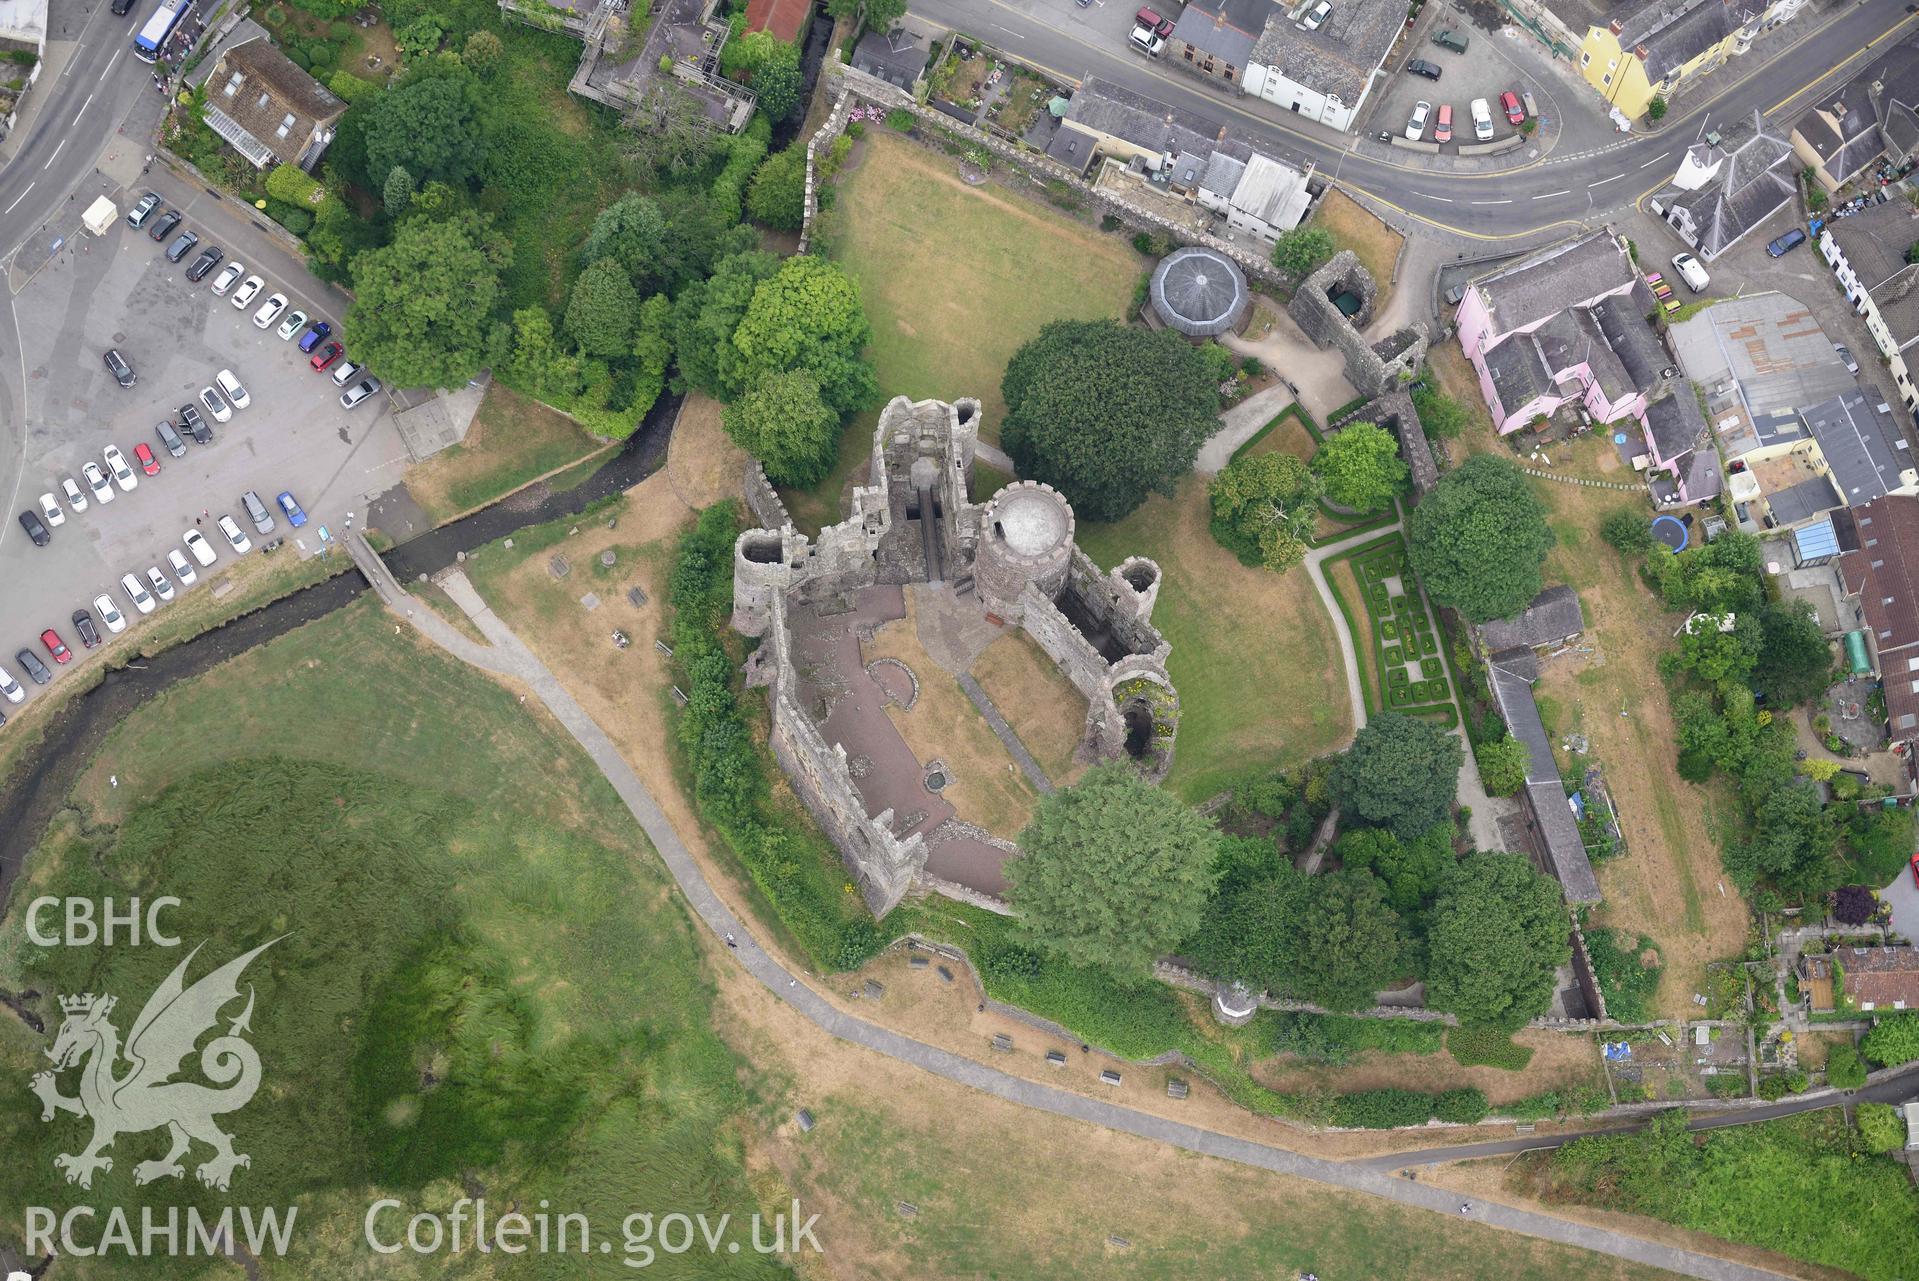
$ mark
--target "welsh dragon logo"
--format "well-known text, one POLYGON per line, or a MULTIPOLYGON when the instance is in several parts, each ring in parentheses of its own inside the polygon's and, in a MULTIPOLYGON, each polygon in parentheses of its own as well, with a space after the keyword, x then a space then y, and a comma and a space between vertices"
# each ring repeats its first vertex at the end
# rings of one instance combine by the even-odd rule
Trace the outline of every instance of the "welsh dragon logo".
POLYGON ((43 1103, 42 1121, 51 1121, 62 1111, 93 1119, 93 1136, 82 1152, 54 1157, 67 1181, 89 1189, 95 1171, 112 1171, 112 1159, 104 1154, 118 1136, 166 1127, 172 1146, 163 1158, 140 1162, 133 1171, 138 1185, 185 1175, 181 1160, 196 1139, 214 1150, 195 1172, 202 1183, 225 1192, 237 1167, 250 1166, 250 1156, 234 1151, 231 1137, 216 1125, 213 1118, 242 1109, 257 1092, 262 1071, 258 1053, 243 1036, 249 1031, 255 996, 248 986, 245 1009, 199 1051, 200 1072, 221 1089, 175 1078, 203 1035, 218 1024, 221 1009, 240 997, 239 978, 247 966, 278 939, 252 950, 187 986, 184 975, 200 947, 195 947, 151 996, 132 1026, 123 1051, 111 1017, 117 999, 89 994, 61 998, 63 1018, 49 1056, 55 1066, 32 1077, 31 1088, 43 1103), (76 1066, 81 1068, 77 1098, 59 1094, 58 1074, 76 1066), (115 1075, 123 1057, 128 1069, 115 1075))

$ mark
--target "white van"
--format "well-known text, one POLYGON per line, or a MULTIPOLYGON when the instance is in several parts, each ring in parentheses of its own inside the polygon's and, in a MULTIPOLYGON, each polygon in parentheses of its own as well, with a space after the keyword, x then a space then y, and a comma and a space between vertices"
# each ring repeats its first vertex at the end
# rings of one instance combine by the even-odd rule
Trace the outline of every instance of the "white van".
POLYGON ((1490 140, 1493 135, 1493 123, 1488 100, 1484 98, 1478 98, 1471 101, 1470 108, 1475 138, 1482 142, 1490 140))
POLYGON ((1682 252, 1674 256, 1671 261, 1673 268, 1686 285, 1695 293, 1703 293, 1710 285, 1710 277, 1698 260, 1691 254, 1682 252))

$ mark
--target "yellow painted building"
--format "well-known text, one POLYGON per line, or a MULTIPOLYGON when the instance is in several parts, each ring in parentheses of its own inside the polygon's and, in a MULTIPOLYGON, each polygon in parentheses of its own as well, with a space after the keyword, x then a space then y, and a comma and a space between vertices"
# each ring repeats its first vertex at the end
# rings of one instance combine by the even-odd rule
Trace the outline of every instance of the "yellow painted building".
POLYGON ((1608 104, 1634 120, 1644 115, 1655 96, 1670 96, 1681 84, 1715 70, 1751 39, 1759 24, 1758 14, 1722 0, 1700 0, 1676 4, 1669 0, 1617 6, 1607 21, 1589 24, 1577 58, 1582 74, 1608 104))

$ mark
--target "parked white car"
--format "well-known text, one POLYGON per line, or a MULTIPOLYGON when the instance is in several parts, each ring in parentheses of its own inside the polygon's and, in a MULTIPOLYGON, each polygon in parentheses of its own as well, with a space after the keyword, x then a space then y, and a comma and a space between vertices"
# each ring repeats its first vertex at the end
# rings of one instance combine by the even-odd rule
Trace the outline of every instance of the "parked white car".
POLYGON ((123 590, 136 609, 143 615, 152 613, 157 604, 140 578, 134 574, 128 573, 123 575, 121 582, 123 590))
POLYGON ((1475 139, 1482 142, 1490 140, 1493 136, 1494 128, 1489 101, 1484 98, 1477 98, 1471 102, 1470 107, 1475 139))
POLYGON ((243 555, 251 550, 251 543, 238 524, 230 515, 223 514, 216 522, 220 530, 235 553, 243 555))
POLYGON ((238 289, 231 300, 234 307, 243 310, 249 305, 265 286, 265 280, 257 275, 249 277, 238 289))
POLYGON ((175 594, 175 589, 171 581, 156 565, 146 570, 146 576, 155 596, 163 603, 173 601, 175 594))
POLYGON ((217 296, 225 296, 241 278, 245 273, 245 267, 239 261, 231 261, 216 277, 211 287, 213 293, 217 296))
POLYGON ((72 477, 62 479, 61 488, 68 505, 76 513, 85 511, 88 505, 88 501, 80 487, 72 477))
POLYGON ((103 504, 111 503, 115 497, 114 491, 105 474, 97 463, 89 461, 82 468, 83 478, 96 500, 103 504))
POLYGON ((40 508, 45 522, 49 528, 60 527, 65 521, 65 511, 53 493, 49 492, 41 495, 39 499, 40 508))
POLYGON ((4 697, 9 703, 18 703, 24 700, 25 690, 5 668, 0 667, 0 697, 4 697))
POLYGON ((1695 293, 1702 293, 1709 287, 1710 277, 1704 268, 1692 254, 1682 252, 1674 256, 1671 261, 1672 266, 1683 282, 1695 293))
POLYGON ((117 634, 125 631, 127 624, 125 617, 117 609, 108 595, 102 593, 93 599, 93 607, 110 633, 117 634))
POLYGON ((109 445, 103 450, 103 458, 115 481, 122 491, 131 491, 137 487, 138 479, 117 446, 109 445))
POLYGON ((231 370, 221 369, 216 376, 216 385, 235 409, 246 409, 250 404, 250 395, 231 370))
POLYGON ((283 341, 291 340, 305 328, 308 322, 308 316, 304 311, 296 309, 287 315, 276 331, 276 336, 283 341))
POLYGON ((1321 0, 1302 20, 1300 25, 1306 30, 1311 31, 1316 30, 1323 25, 1330 16, 1333 7, 1329 0, 1321 0))
POLYGON ((257 310, 253 318, 253 322, 257 328, 264 330, 271 326, 288 304, 288 299, 284 294, 275 293, 257 310))
POLYGON ((1431 103, 1421 100, 1416 103, 1411 113, 1405 132, 1405 137, 1412 142, 1422 140, 1432 110, 1431 103))
POLYGON ((190 586, 197 581, 197 576, 192 566, 178 549, 169 549, 165 558, 173 571, 174 576, 183 587, 190 586))
POLYGON ((199 399, 209 415, 218 423, 227 423, 232 415, 232 410, 222 395, 211 386, 206 386, 199 394, 199 399))
POLYGON ((342 360, 334 369, 330 375, 333 383, 336 387, 345 388, 362 370, 364 365, 347 360, 342 360))
POLYGON ((182 541, 197 563, 202 567, 209 567, 216 563, 217 556, 212 547, 197 528, 184 531, 182 541))

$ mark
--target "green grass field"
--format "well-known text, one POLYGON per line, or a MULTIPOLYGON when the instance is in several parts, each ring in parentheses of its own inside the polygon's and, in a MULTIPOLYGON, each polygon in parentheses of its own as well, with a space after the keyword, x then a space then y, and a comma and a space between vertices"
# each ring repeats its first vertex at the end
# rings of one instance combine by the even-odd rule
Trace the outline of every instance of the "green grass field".
MULTIPOLYGON (((981 437, 996 444, 1005 409, 999 386, 1006 364, 1015 351, 1051 320, 1122 317, 1146 263, 1117 235, 1103 235, 1035 201, 1020 200, 995 186, 972 188, 959 181, 952 160, 873 127, 862 142, 864 156, 837 184, 831 254, 859 283, 875 336, 866 354, 875 366, 882 397, 940 398, 978 397, 982 403, 981 437)), ((795 521, 811 530, 837 519, 837 498, 848 476, 868 457, 878 406, 849 423, 834 473, 818 487, 785 495, 795 521)))
MULTIPOLYGON (((160 697, 115 729, 16 893, 118 898, 171 894, 183 900, 168 922, 189 946, 205 943, 190 977, 276 938, 245 976, 257 995, 251 1038, 263 1062, 260 1094, 226 1125, 251 1162, 224 1197, 187 1178, 134 1186, 135 1162, 162 1155, 162 1134, 122 1135, 89 1193, 66 1186, 51 1162, 84 1144, 86 1123, 69 1116, 47 1125, 24 1093, 0 1115, 0 1239, 20 1237, 19 1205, 300 1206, 292 1251, 267 1276, 366 1276, 373 1262, 360 1223, 375 1195, 441 1211, 462 1194, 577 1210, 611 1233, 630 1210, 753 1211, 735 1122, 749 1102, 732 1056, 705 1020, 712 997, 683 909, 623 806, 566 736, 522 708, 513 694, 403 636, 369 600, 281 639, 160 697)), ((28 942, 17 913, 0 936, 0 988, 38 990, 50 1024, 59 1019, 51 993, 112 992, 121 1033, 183 952, 144 947, 41 949, 28 942)), ((527 1256, 512 1276, 625 1275, 617 1249, 611 1256, 527 1256)), ((402 1254, 381 1261, 381 1276, 497 1275, 491 1261, 402 1254)), ((23 1083, 48 1043, 10 1015, 0 1017, 0 1062, 23 1083)), ((226 1274, 175 1259, 93 1267, 86 1276, 226 1274)), ((671 1275, 770 1276, 771 1262, 746 1252, 671 1275)))

